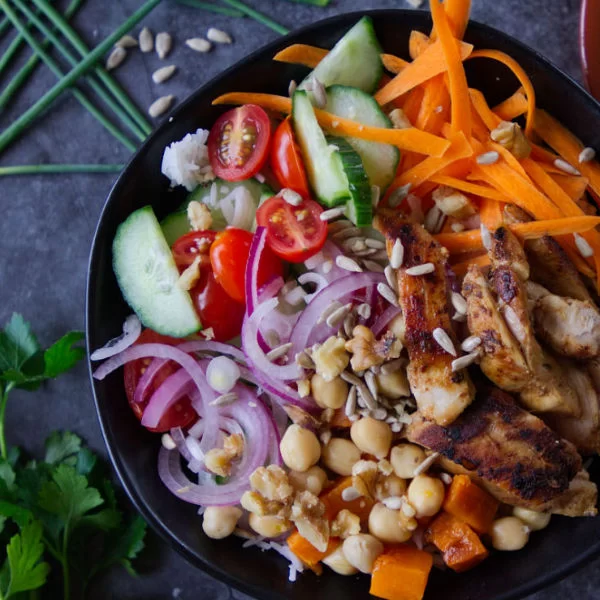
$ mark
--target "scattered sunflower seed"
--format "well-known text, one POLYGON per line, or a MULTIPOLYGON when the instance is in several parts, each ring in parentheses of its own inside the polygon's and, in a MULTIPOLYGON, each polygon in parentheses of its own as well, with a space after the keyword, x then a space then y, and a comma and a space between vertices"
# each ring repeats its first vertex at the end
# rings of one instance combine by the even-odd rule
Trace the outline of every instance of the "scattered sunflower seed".
MULTIPOLYGON (((296 354, 295 360, 296 364, 306 369, 313 369, 315 365, 311 357, 304 351, 296 354)), ((267 343, 271 346, 271 345, 267 339, 267 343)), ((276 345, 274 343, 273 347, 276 345)), ((278 338, 279 343, 279 335, 278 338)))
POLYGON ((575 244, 577 248, 580 253, 584 258, 588 258, 594 255, 594 251, 590 244, 579 234, 575 233, 574 236, 575 244))
POLYGON ((437 344, 448 353, 456 357, 457 353, 453 343, 450 337, 446 331, 442 328, 438 327, 433 330, 433 337, 437 344))
POLYGON ((371 195, 372 205, 374 209, 378 206, 380 198, 380 194, 381 192, 380 187, 376 185, 372 185, 371 188, 371 195))
POLYGON ((323 311, 319 316, 317 320, 317 324, 325 323, 330 315, 343 306, 338 300, 333 300, 323 311))
POLYGON ((224 31, 212 27, 207 31, 207 36, 208 40, 216 43, 225 44, 231 44, 233 40, 229 34, 224 31))
MULTIPOLYGON (((404 515, 410 518, 416 516, 416 511, 412 505, 406 500, 404 500, 401 509, 404 515)), ((415 471, 415 475, 417 475, 416 470, 415 471)))
POLYGON ((123 47, 117 46, 111 52, 106 62, 105 66, 107 71, 113 70, 119 66, 125 59, 127 55, 127 51, 123 47))
POLYGON ((299 206, 303 200, 302 196, 293 190, 288 188, 285 188, 281 190, 280 194, 284 201, 293 206, 299 206))
POLYGON ((396 422, 391 425, 391 429, 393 433, 400 433, 403 427, 403 424, 398 422, 396 422))
POLYGON ((176 448, 177 447, 172 437, 169 433, 164 433, 161 438, 161 442, 163 447, 168 450, 172 450, 176 448))
POLYGON ((319 79, 313 76, 312 80, 313 86, 312 92, 314 96, 315 104, 316 108, 324 109, 327 104, 327 94, 324 86, 319 79))
POLYGON ((161 32, 157 34, 155 42, 155 46, 158 57, 162 60, 167 56, 170 51, 172 47, 172 38, 170 34, 166 32, 161 32))
POLYGON ((406 358, 399 358, 386 363, 381 366, 381 372, 386 375, 392 374, 400 369, 405 366, 406 362, 406 358))
POLYGON ((125 35, 116 42, 115 46, 127 49, 129 48, 133 48, 138 46, 138 42, 133 36, 129 35, 125 35))
POLYGON ((498 152, 494 151, 489 151, 477 156, 476 159, 476 163, 480 165, 489 165, 493 164, 497 162, 499 158, 498 152))
POLYGON ((322 212, 320 215, 320 220, 324 221, 328 221, 330 220, 344 215, 345 211, 345 206, 340 206, 322 212))
POLYGON ((365 241, 366 246, 370 248, 377 249, 384 249, 385 247, 385 242, 382 241, 378 239, 370 238, 366 238, 365 241))
POLYGON ((394 510, 398 510, 402 507, 403 503, 403 499, 398 496, 393 496, 386 498, 382 501, 385 506, 389 509, 394 510))
POLYGON ((468 354, 460 357, 452 361, 452 372, 456 372, 465 368, 469 366, 475 362, 479 358, 480 354, 478 350, 476 350, 468 354))
POLYGON ((342 269, 352 272, 362 272, 362 268, 358 264, 357 262, 350 258, 342 255, 338 255, 335 261, 337 266, 342 269))
POLYGON ((327 260, 322 263, 322 270, 324 274, 328 274, 331 270, 333 267, 333 261, 331 260, 327 260))
POLYGON ((153 81, 157 84, 162 83, 166 81, 171 78, 176 71, 177 67, 174 65, 165 66, 158 69, 152 74, 153 81))
POLYGON ((264 335, 265 340, 269 347, 272 348, 279 346, 281 342, 280 337, 277 331, 273 329, 269 329, 264 335))
POLYGON ((332 233, 332 238, 338 243, 350 238, 355 237, 361 234, 360 229, 353 226, 341 229, 332 233))
POLYGON ((403 263, 404 259, 404 247, 402 243, 399 239, 396 239, 393 246, 391 253, 390 260, 390 264, 392 268, 397 269, 401 267, 403 263))
POLYGON ((433 273, 435 270, 435 265, 430 262, 408 268, 404 271, 406 275, 414 276, 418 276, 433 273))
POLYGON ((423 225, 428 232, 434 234, 439 233, 443 220, 443 214, 441 210, 435 204, 427 213, 423 225))
POLYGON ((579 155, 578 160, 579 163, 585 163, 595 159, 596 153, 594 149, 590 147, 585 147, 581 152, 579 155))
POLYGON ((357 390, 356 386, 351 386, 349 391, 347 397, 345 404, 345 416, 349 417, 354 414, 355 414, 356 410, 357 390))
POLYGON ((461 344, 461 349, 466 352, 471 352, 481 345, 482 341, 479 336, 468 336, 461 344))
POLYGON ((224 406, 229 405, 237 401, 238 397, 237 393, 233 392, 228 392, 230 393, 223 394, 218 397, 214 400, 209 403, 210 406, 224 406))
POLYGON ((563 171, 569 174, 574 175, 582 175, 579 171, 569 163, 561 158, 557 158, 554 162, 554 166, 563 171))
POLYGON ((349 303, 339 308, 329 315, 326 320, 326 323, 329 327, 334 328, 341 324, 352 308, 352 304, 349 303))
POLYGON ((354 312, 350 312, 344 320, 343 327, 345 335, 351 339, 353 330, 356 324, 356 315, 354 312))
POLYGON ((377 385, 376 381, 375 376, 371 371, 367 371, 364 377, 367 387, 372 396, 376 398, 378 394, 377 385))
POLYGON ((328 233, 333 234, 338 232, 355 226, 347 219, 342 219, 334 222, 328 223, 328 233))
POLYGON ((487 251, 491 250, 492 246, 492 241, 491 234, 489 230, 486 225, 482 223, 480 226, 480 232, 483 246, 487 251))
POLYGON ((287 343, 279 346, 275 348, 266 354, 267 359, 270 361, 274 361, 286 355, 291 348, 293 344, 291 343, 287 343))
POLYGON ((324 445, 328 444, 331 439, 332 435, 331 431, 328 429, 320 433, 319 438, 322 444, 324 445))
POLYGON ((357 308, 357 312, 359 316, 366 320, 370 318, 372 310, 370 305, 366 303, 361 303, 357 308))
POLYGON ((350 502, 354 500, 356 500, 361 497, 361 494, 353 487, 352 486, 345 488, 342 492, 342 499, 346 502, 350 502))
POLYGON ((154 118, 159 117, 167 111, 171 105, 174 99, 174 95, 167 95, 159 98, 151 104, 148 110, 149 115, 154 118))
POLYGON ((453 306, 457 313, 462 314, 467 314, 467 303, 464 297, 460 293, 456 292, 452 292, 451 297, 451 301, 453 306))
POLYGON ((152 33, 148 27, 144 27, 141 31, 139 35, 139 45, 140 49, 143 53, 147 53, 151 52, 154 48, 154 39, 152 33))
POLYGON ((377 283, 377 290, 380 295, 391 304, 398 307, 398 299, 395 292, 391 287, 386 284, 382 283, 377 283))
POLYGON ((384 268, 382 265, 375 261, 367 259, 365 259, 362 261, 365 268, 370 271, 375 272, 382 273, 384 272, 384 268))
POLYGON ((212 47, 211 43, 207 40, 203 38, 198 37, 194 38, 191 38, 185 41, 185 43, 188 47, 197 52, 206 53, 210 51, 212 47))
POLYGON ((398 284, 396 275, 394 270, 391 265, 385 266, 384 272, 387 282, 389 286, 394 292, 398 292, 398 284))
POLYGON ((414 476, 416 476, 426 472, 437 460, 441 454, 434 452, 423 461, 415 468, 414 472, 414 476))
POLYGON ((411 183, 401 186, 392 191, 388 200, 388 204, 390 208, 395 208, 407 197, 412 185, 411 183))
POLYGON ((452 223, 451 226, 450 226, 453 232, 458 233, 464 231, 465 227, 462 223, 456 222, 454 223, 452 223))
POLYGON ((307 294, 301 286, 295 287, 286 294, 284 299, 289 305, 296 306, 305 301, 307 294))
POLYGON ((290 82, 288 88, 288 94, 291 98, 295 92, 297 88, 297 82, 294 80, 290 80, 290 82))
POLYGON ((449 485, 452 483, 453 479, 451 475, 447 473, 443 472, 439 474, 440 478, 445 485, 449 485))
POLYGON ((387 417, 387 411, 383 408, 378 408, 373 411, 371 416, 375 419, 380 421, 384 421, 387 417))

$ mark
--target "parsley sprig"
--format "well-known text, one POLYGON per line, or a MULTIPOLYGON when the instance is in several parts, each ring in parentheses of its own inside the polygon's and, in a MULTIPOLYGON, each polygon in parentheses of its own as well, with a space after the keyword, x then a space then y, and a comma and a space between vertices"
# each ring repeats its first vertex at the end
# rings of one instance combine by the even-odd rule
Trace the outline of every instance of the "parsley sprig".
POLYGON ((53 565, 60 565, 63 578, 63 599, 68 600, 76 593, 77 597, 84 596, 89 583, 100 573, 118 563, 135 575, 132 561, 144 546, 146 524, 138 515, 128 519, 119 506, 116 493, 103 465, 75 434, 68 432, 55 432, 46 439, 44 459, 35 460, 16 448, 7 446, 4 424, 8 397, 12 389, 35 390, 45 381, 56 377, 73 367, 86 354, 79 344, 84 334, 76 331, 68 333, 48 348, 42 349, 29 324, 19 314, 14 314, 0 334, 0 547, 5 549, 5 557, 0 559, 0 600, 17 599, 19 594, 47 586, 47 579, 53 565))

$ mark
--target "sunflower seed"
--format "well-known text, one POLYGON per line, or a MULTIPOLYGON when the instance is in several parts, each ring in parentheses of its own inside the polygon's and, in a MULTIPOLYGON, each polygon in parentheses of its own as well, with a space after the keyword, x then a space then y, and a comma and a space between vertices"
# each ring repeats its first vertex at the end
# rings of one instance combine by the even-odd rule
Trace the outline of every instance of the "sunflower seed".
POLYGON ((467 315, 462 313, 456 313, 452 316, 452 320, 453 320, 457 322, 465 322, 467 319, 467 315))
POLYGON ((577 248, 580 253, 584 258, 588 258, 594 255, 594 250, 587 241, 579 234, 575 233, 574 236, 575 244, 577 248))
POLYGON ((435 270, 435 266, 433 263, 430 262, 408 268, 404 271, 406 275, 414 276, 418 276, 433 273, 435 270))
POLYGON ((168 450, 172 450, 176 448, 177 446, 172 437, 169 433, 164 433, 161 438, 161 442, 163 447, 168 450))
POLYGON ((378 394, 377 386, 375 376, 371 371, 366 371, 364 378, 366 383, 369 391, 374 398, 376 398, 378 394))
POLYGON ((302 196, 293 190, 288 188, 285 188, 281 190, 280 194, 284 201, 291 205, 296 207, 300 205, 303 200, 302 196))
POLYGON ((443 214, 437 206, 436 204, 426 213, 425 220, 423 225, 428 232, 434 234, 439 233, 439 230, 443 221, 443 214))
POLYGON ((439 477, 445 485, 449 485, 451 484, 453 480, 452 476, 447 473, 439 473, 439 477))
POLYGON ((174 95, 168 95, 159 98, 151 104, 148 110, 149 115, 154 118, 159 117, 167 111, 171 105, 174 99, 174 95))
POLYGON ((371 185, 371 199, 373 208, 375 208, 379 205, 381 191, 379 186, 375 185, 371 185))
POLYGON ((451 339, 447 332, 443 329, 438 327, 433 330, 433 337, 440 347, 453 356, 457 356, 457 352, 451 339))
POLYGON ((390 496, 392 497, 385 498, 382 502, 388 509, 393 510, 398 510, 402 507, 403 503, 403 498, 396 496, 390 496))
POLYGON ((280 345, 281 343, 280 337, 277 331, 273 329, 269 329, 269 330, 265 332, 264 337, 265 341, 270 348, 274 348, 280 345))
MULTIPOLYGON (((315 365, 312 359, 306 352, 307 351, 303 351, 295 355, 295 362, 300 366, 306 369, 313 369, 315 365)), ((271 346, 271 345, 267 339, 267 343, 271 346)), ((277 342, 279 342, 279 336, 276 337, 278 338, 277 342)), ((277 344, 275 344, 271 347, 273 347, 277 344)))
POLYGON ((323 274, 327 274, 330 272, 333 267, 333 261, 331 260, 327 260, 322 263, 321 267, 322 267, 323 274))
POLYGON ((352 272, 362 272, 362 268, 358 264, 357 262, 350 258, 342 255, 336 256, 336 265, 340 268, 352 272))
POLYGON ((480 226, 480 231, 482 243, 485 249, 489 251, 492 249, 492 239, 491 234, 489 230, 486 225, 482 223, 480 226))
POLYGON ((344 489, 341 494, 342 498, 345 502, 350 502, 356 500, 362 496, 354 487, 351 486, 344 489))
POLYGON ((596 153, 594 149, 590 147, 585 147, 580 153, 578 159, 579 164, 594 160, 596 153))
POLYGON ((327 445, 331 439, 332 435, 331 431, 330 430, 326 430, 322 432, 321 432, 319 436, 320 441, 323 445, 327 445))
POLYGON ((421 474, 426 472, 437 460, 441 454, 434 452, 423 461, 415 468, 414 473, 415 477, 421 474))
POLYGON ((398 371, 400 369, 405 366, 406 362, 406 358, 399 358, 386 363, 381 366, 381 372, 386 375, 388 375, 398 371))
POLYGON ((454 223, 452 223, 451 226, 450 226, 453 232, 458 233, 464 231, 465 227, 462 223, 456 222, 454 223))
POLYGON ((380 295, 391 304, 398 307, 398 300, 396 294, 393 289, 386 284, 382 283, 377 283, 377 290, 380 295))
POLYGON ((188 47, 197 52, 206 53, 210 51, 212 47, 211 43, 203 38, 197 37, 195 38, 191 38, 185 41, 185 43, 188 47))
POLYGON ((313 76, 312 78, 313 86, 313 93, 316 107, 322 109, 326 108, 327 102, 327 94, 324 86, 319 79, 313 76))
POLYGON ((167 56, 170 51, 172 47, 172 38, 170 34, 166 32, 161 32, 157 34, 155 41, 155 46, 156 52, 160 60, 163 60, 167 56))
POLYGON ((554 166, 563 171, 569 174, 574 175, 582 175, 579 171, 569 163, 561 158, 557 158, 554 162, 554 166))
POLYGON ((208 40, 216 43, 225 44, 231 44, 233 40, 229 34, 221 30, 212 27, 207 31, 207 36, 208 40))
POLYGON ((325 323, 330 315, 343 306, 339 301, 333 300, 329 306, 325 308, 319 316, 317 320, 317 324, 325 323))
POLYGON ((320 220, 324 221, 328 221, 335 218, 345 215, 345 206, 340 206, 322 212, 320 215, 320 220))
POLYGON ((493 164, 497 162, 499 158, 498 152, 494 151, 490 151, 479 155, 476 158, 476 163, 480 165, 489 165, 493 164))
POLYGON ((376 407, 376 402, 365 384, 361 382, 361 385, 357 386, 359 396, 364 402, 364 403, 369 410, 374 410, 376 407))
POLYGON ((125 35, 116 42, 115 46, 127 49, 129 48, 138 47, 138 42, 133 36, 129 35, 125 35))
POLYGON ((218 397, 214 400, 209 403, 210 406, 226 406, 231 404, 237 401, 238 397, 237 393, 233 392, 228 392, 230 393, 223 394, 218 397))
POLYGON ((291 348, 293 344, 291 343, 285 343, 275 348, 266 354, 266 358, 270 361, 274 361, 286 355, 291 348))
POLYGON ((370 305, 366 303, 361 303, 357 308, 357 312, 359 316, 366 320, 370 318, 371 314, 371 307, 370 305))
POLYGON ((345 404, 345 416, 349 417, 354 414, 355 414, 356 410, 357 390, 356 386, 351 386, 350 390, 349 390, 345 404))
POLYGON ((451 297, 451 301, 453 306, 457 313, 462 314, 467 314, 467 303, 464 297, 460 293, 456 292, 452 292, 451 297))
POLYGON ((346 316, 344 320, 343 327, 345 335, 349 338, 352 337, 352 333, 354 328, 356 324, 356 315, 353 311, 346 316))
POLYGON ((383 408, 378 408, 372 413, 371 417, 379 421, 384 421, 387 417, 387 411, 383 408))
POLYGON ((480 356, 480 352, 477 350, 466 355, 459 357, 452 361, 452 372, 456 372, 465 368, 469 366, 475 362, 480 356))
POLYGON ((371 260, 366 259, 362 261, 364 266, 367 270, 372 272, 383 273, 384 271, 384 267, 380 264, 376 262, 371 260))
POLYGON ((398 422, 391 424, 391 429, 393 433, 400 433, 403 427, 403 424, 398 422))
POLYGON ((296 306, 305 301, 306 296, 307 294, 301 286, 296 286, 285 295, 285 301, 292 306, 296 306))
POLYGON ((350 221, 346 219, 342 219, 334 222, 328 223, 328 234, 334 234, 343 230, 354 227, 350 221))
POLYGON ((329 327, 334 328, 340 325, 352 308, 352 304, 349 303, 339 308, 329 315, 327 319, 326 318, 326 323, 329 327))
POLYGON ((370 238, 366 238, 365 243, 368 248, 379 249, 384 249, 385 247, 385 242, 382 241, 377 239, 370 238))
POLYGON ((288 94, 291 98, 295 92, 297 88, 297 82, 294 80, 290 80, 290 82, 288 88, 288 94))
POLYGON ((123 62, 127 55, 127 51, 121 47, 115 47, 111 52, 106 62, 105 66, 108 71, 112 70, 116 68, 123 62))
POLYGON ((482 341, 479 336, 468 336, 461 344, 461 349, 466 352, 471 352, 481 345, 482 341))
POLYGON ((391 208, 395 208, 407 197, 412 185, 411 183, 401 186, 392 191, 388 199, 388 206, 391 208))
POLYGON ((356 237, 361 234, 360 229, 353 226, 341 229, 332 233, 332 239, 339 243, 349 238, 356 237))
POLYGON ((393 246, 390 257, 390 264, 392 268, 397 269, 401 267, 403 263, 404 259, 404 247, 399 239, 396 239, 393 246))
MULTIPOLYGON (((402 505, 401 510, 406 517, 412 518, 416 516, 416 511, 412 505, 405 499, 402 500, 404 500, 402 505)), ((416 474, 416 469, 415 471, 415 476, 416 474)))
POLYGON ((148 27, 144 27, 141 31, 138 38, 140 50, 144 53, 148 53, 152 51, 154 47, 154 39, 152 33, 148 27))
POLYGON ((170 65, 168 66, 162 67, 156 70, 152 75, 153 82, 157 84, 162 83, 170 79, 175 72, 177 68, 175 65, 170 65))
POLYGON ((394 292, 398 292, 398 284, 396 274, 393 268, 389 265, 385 267, 384 272, 387 282, 389 286, 394 292))

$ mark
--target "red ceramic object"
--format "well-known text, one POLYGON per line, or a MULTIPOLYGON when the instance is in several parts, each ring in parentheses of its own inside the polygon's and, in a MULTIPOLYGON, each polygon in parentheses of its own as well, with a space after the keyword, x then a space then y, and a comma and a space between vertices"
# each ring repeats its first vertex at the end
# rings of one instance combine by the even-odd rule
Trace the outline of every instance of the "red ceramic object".
POLYGON ((600 0, 583 0, 581 9, 580 30, 580 48, 583 71, 587 87, 594 96, 600 100, 600 0))

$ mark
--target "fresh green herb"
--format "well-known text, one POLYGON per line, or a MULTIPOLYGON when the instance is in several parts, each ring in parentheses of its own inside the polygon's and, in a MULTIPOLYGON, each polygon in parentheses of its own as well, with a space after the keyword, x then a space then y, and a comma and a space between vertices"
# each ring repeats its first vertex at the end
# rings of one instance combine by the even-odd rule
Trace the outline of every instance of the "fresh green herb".
POLYGON ((0 176, 21 175, 48 174, 79 173, 119 173, 125 166, 121 164, 43 164, 39 165, 20 165, 0 167, 0 176))
MULTIPOLYGON (((127 112, 130 116, 139 126, 143 133, 147 136, 152 131, 152 127, 113 77, 103 68, 96 65, 93 69, 95 73, 108 90, 127 112)), ((90 55, 90 50, 76 32, 56 9, 46 0, 33 0, 33 3, 48 19, 71 44, 77 51, 83 60, 90 55)), ((75 67, 78 61, 74 60, 70 63, 75 67)), ((128 31, 132 28, 135 22, 126 30, 128 31)), ((133 16, 125 22, 129 22, 133 16)))
MULTIPOLYGON (((4 108, 17 91, 22 87, 36 67, 40 60, 39 56, 34 53, 20 70, 6 86, 0 95, 0 109, 4 108)), ((65 12, 65 18, 70 19, 80 7, 82 0, 72 0, 65 12)), ((49 40, 45 40, 42 44, 42 48, 46 50, 50 44, 49 40)), ((6 23, 10 27, 11 21, 6 16, 2 23, 6 23)))
POLYGON ((237 10, 219 6, 209 2, 204 2, 200 0, 175 0, 179 4, 188 6, 227 16, 234 17, 244 17, 243 13, 237 10))
MULTIPOLYGON (((9 145, 45 110, 68 88, 74 84, 80 76, 92 67, 121 37, 129 31, 159 4, 161 0, 147 0, 142 6, 97 46, 63 78, 58 82, 32 106, 0 134, 0 153, 9 145)), ((0 0, 0 7, 5 9, 7 5, 7 0, 0 0)))
MULTIPOLYGON (((83 597, 91 581, 102 571, 119 564, 135 575, 132 562, 143 548, 146 526, 139 516, 127 520, 118 504, 116 494, 102 465, 91 451, 83 446, 80 438, 71 432, 55 432, 46 439, 44 460, 29 460, 16 448, 7 449, 4 434, 4 418, 8 395, 13 388, 35 389, 46 379, 53 378, 71 368, 84 356, 83 348, 74 346, 84 335, 79 332, 69 332, 44 351, 27 322, 15 313, 0 334, 0 389, 2 396, 0 419, 2 457, 0 461, 0 547, 7 550, 0 572, 0 600, 9 600, 22 592, 35 590, 50 584, 47 580, 52 564, 60 565, 63 577, 63 599, 68 600, 73 596, 83 597)), ((44 597, 57 598, 56 593, 44 587, 44 597)))
MULTIPOLYGON (((59 79, 65 76, 58 64, 44 51, 42 47, 24 25, 19 20, 16 14, 8 5, 5 9, 6 14, 20 33, 30 46, 35 53, 50 69, 59 79)), ((72 88, 71 91, 80 104, 85 108, 117 139, 133 152, 136 148, 134 144, 126 137, 106 118, 84 94, 76 88, 72 88)), ((37 18, 31 13, 26 16, 32 21, 37 18)), ((15 4, 19 6, 19 0, 15 0, 15 4)), ((143 135, 141 139, 145 139, 143 135)))
POLYGON ((247 16, 264 25, 270 28, 274 31, 282 35, 288 35, 289 30, 266 15, 250 7, 240 0, 220 0, 224 3, 238 10, 247 16))

